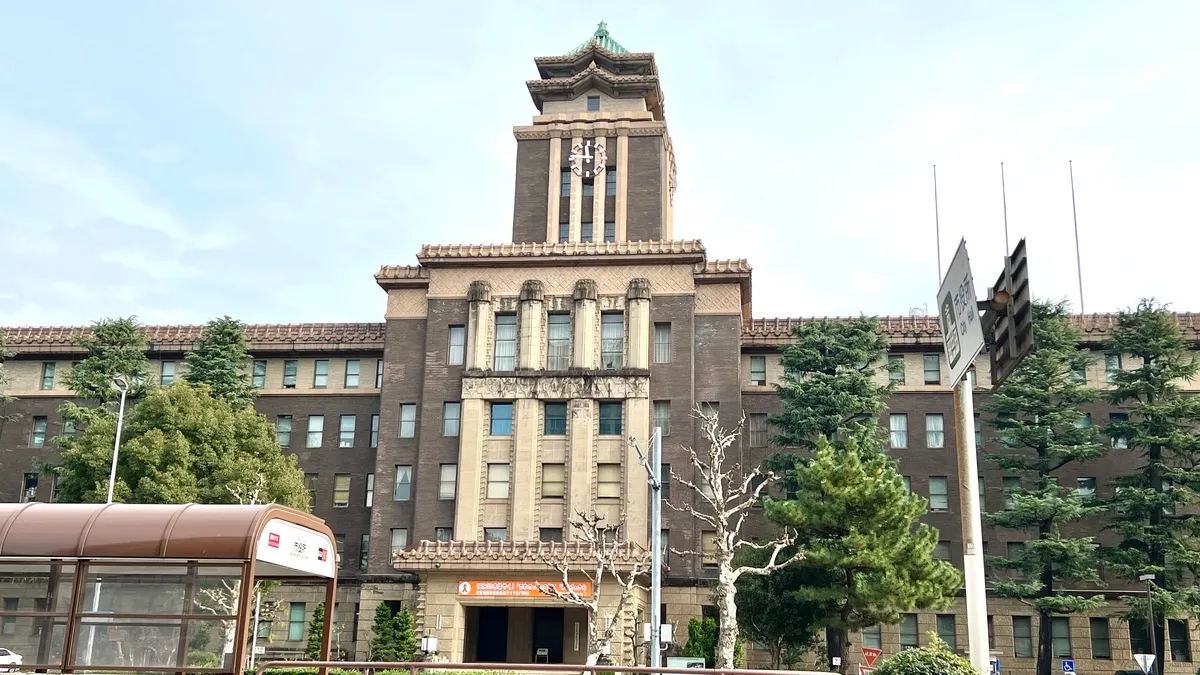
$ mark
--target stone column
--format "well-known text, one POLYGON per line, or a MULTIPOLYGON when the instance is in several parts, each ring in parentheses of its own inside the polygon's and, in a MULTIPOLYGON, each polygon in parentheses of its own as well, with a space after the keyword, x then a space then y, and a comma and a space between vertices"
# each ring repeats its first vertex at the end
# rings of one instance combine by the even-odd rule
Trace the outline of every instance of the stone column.
MULTIPOLYGON (((569 204, 569 221, 570 227, 569 242, 577 242, 581 241, 581 227, 583 196, 582 191, 583 180, 581 175, 572 171, 569 204)), ((571 141, 572 149, 583 141, 583 137, 573 137, 571 141)))
POLYGON ((539 403, 537 399, 522 398, 515 401, 512 458, 512 541, 536 541, 538 537, 535 515, 535 507, 538 490, 537 475, 539 420, 539 403))
POLYGON ((552 243, 557 243, 561 201, 562 139, 556 135, 552 134, 549 139, 548 190, 546 241, 552 243))
MULTIPOLYGON (((645 469, 641 466, 636 452, 627 443, 623 449, 624 477, 624 502, 626 513, 626 528, 625 539, 648 549, 649 529, 649 488, 645 469)), ((626 420, 625 436, 635 438, 642 449, 650 448, 650 423, 651 410, 647 386, 640 397, 626 399, 624 409, 626 420)), ((638 378, 641 382, 647 382, 646 378, 638 378)))
POLYGON ((481 518, 482 465, 485 413, 485 402, 481 399, 464 399, 461 404, 460 447, 458 462, 458 484, 456 504, 454 538, 458 540, 477 540, 482 537, 481 518))
POLYGON ((628 368, 645 369, 649 367, 651 331, 650 318, 650 284, 647 279, 639 278, 629 281, 626 307, 628 368))
POLYGON ((522 370, 535 370, 543 367, 542 351, 543 337, 542 332, 543 314, 543 283, 538 280, 528 280, 523 283, 519 298, 519 348, 517 369, 522 370))
POLYGON ((621 242, 627 240, 627 202, 629 181, 628 176, 628 154, 629 142, 628 129, 619 129, 616 147, 617 193, 615 199, 615 209, 614 218, 616 230, 616 241, 621 242))
POLYGON ((472 281, 468 291, 469 313, 468 335, 466 361, 466 369, 490 369, 490 365, 487 361, 488 344, 492 329, 493 319, 493 313, 491 305, 490 284, 485 281, 472 281))
POLYGON ((597 306, 598 294, 596 281, 588 279, 581 279, 576 282, 573 295, 574 305, 574 329, 572 358, 572 366, 576 368, 591 369, 598 369, 598 356, 596 342, 596 332, 598 328, 597 306))
MULTIPOLYGON (((594 427, 593 419, 595 408, 594 400, 586 399, 574 399, 569 402, 569 427, 568 432, 567 495, 568 509, 566 515, 567 524, 580 512, 590 513, 592 505, 592 481, 594 473, 593 431, 594 427)), ((573 538, 573 534, 567 525, 564 534, 565 539, 573 538)))

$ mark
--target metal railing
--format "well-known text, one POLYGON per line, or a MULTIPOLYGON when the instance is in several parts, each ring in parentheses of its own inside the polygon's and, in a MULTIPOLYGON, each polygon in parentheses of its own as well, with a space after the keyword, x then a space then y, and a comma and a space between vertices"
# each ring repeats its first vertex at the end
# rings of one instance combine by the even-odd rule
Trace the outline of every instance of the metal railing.
POLYGON ((684 668, 608 665, 548 664, 411 662, 310 661, 268 661, 257 664, 256 675, 263 675, 271 669, 317 668, 323 674, 327 669, 350 670, 407 670, 410 675, 420 675, 421 671, 439 670, 444 671, 500 671, 524 673, 533 672, 587 674, 612 673, 667 675, 837 675, 826 671, 684 668))

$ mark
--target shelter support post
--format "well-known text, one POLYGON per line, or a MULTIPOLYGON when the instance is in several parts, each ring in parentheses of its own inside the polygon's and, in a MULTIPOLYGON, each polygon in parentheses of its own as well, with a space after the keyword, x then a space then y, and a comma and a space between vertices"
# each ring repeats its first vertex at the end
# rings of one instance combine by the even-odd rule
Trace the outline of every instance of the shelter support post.
POLYGON ((73 592, 68 611, 66 631, 63 649, 63 672, 70 672, 75 664, 76 646, 78 639, 78 633, 81 627, 80 616, 85 594, 88 566, 87 562, 78 562, 75 566, 75 576, 73 592))
POLYGON ((248 618, 254 594, 254 564, 252 560, 242 564, 242 578, 238 591, 238 596, 235 614, 236 618, 234 637, 232 666, 237 673, 244 669, 246 661, 248 618))
MULTIPOLYGON (((325 614, 324 618, 323 635, 321 646, 320 658, 325 661, 331 661, 332 635, 336 612, 336 578, 326 581, 325 614)), ((318 675, 327 675, 328 669, 321 666, 318 675)))

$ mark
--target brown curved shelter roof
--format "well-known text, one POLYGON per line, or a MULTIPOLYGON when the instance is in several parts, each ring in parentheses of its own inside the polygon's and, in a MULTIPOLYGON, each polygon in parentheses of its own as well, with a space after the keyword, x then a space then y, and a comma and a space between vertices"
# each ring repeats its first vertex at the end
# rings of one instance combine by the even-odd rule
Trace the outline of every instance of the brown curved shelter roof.
POLYGON ((322 520, 302 512, 275 504, 257 505, 233 505, 51 504, 50 503, 0 504, 0 558, 153 558, 187 560, 249 560, 254 557, 259 536, 268 521, 278 519, 325 534, 332 540, 333 534, 322 520))

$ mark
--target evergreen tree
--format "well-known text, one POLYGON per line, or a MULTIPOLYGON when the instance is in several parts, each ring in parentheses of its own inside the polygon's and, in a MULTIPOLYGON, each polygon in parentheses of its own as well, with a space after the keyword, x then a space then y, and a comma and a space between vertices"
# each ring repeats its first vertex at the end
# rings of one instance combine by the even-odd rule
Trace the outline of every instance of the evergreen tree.
MULTIPOLYGON (((121 394, 114 384, 114 378, 122 377, 128 383, 127 402, 138 399, 146 393, 149 365, 146 355, 147 339, 144 329, 137 323, 135 316, 126 318, 103 319, 95 323, 90 333, 79 338, 78 343, 88 355, 70 370, 65 380, 68 387, 81 399, 92 401, 100 405, 93 407, 83 407, 71 401, 61 406, 64 417, 78 425, 116 416, 115 405, 121 394)), ((59 437, 59 445, 69 448, 75 440, 69 437, 59 437)))
POLYGON ((185 361, 187 366, 186 380, 193 384, 208 384, 214 397, 227 399, 234 407, 246 407, 252 405, 256 395, 255 390, 243 369, 249 358, 245 336, 244 324, 230 317, 227 316, 208 322, 201 339, 193 350, 187 354, 185 361))
MULTIPOLYGON (((745 575, 737 581, 738 622, 741 634, 749 640, 766 646, 770 653, 772 670, 796 665, 801 655, 815 647, 820 621, 824 618, 825 606, 821 602, 800 596, 795 589, 807 586, 823 585, 826 581, 823 570, 794 563, 766 575, 745 575)), ((761 566, 767 562, 770 551, 749 548, 740 550, 735 560, 736 565, 761 566)), ((780 557, 791 558, 793 550, 785 550, 780 557)))
POLYGON ((370 660, 380 662, 397 662, 401 661, 398 645, 397 626, 392 610, 386 603, 381 602, 377 607, 372 627, 372 635, 370 643, 370 660))
POLYGON ((848 663, 847 632, 879 624, 897 624, 901 613, 918 609, 940 609, 948 606, 962 586, 962 575, 948 562, 932 559, 939 532, 918 520, 928 511, 925 499, 907 490, 893 460, 879 452, 862 452, 853 438, 838 448, 819 438, 810 460, 795 463, 795 499, 781 501, 768 499, 765 506, 769 520, 797 531, 797 546, 806 553, 797 569, 814 568, 824 574, 823 584, 797 586, 793 591, 799 598, 823 605, 829 657, 841 656, 843 673, 848 663))
POLYGON ((309 624, 305 654, 306 659, 315 661, 321 659, 321 650, 324 633, 325 609, 325 604, 322 602, 316 606, 309 624))
POLYGON ((1037 532, 1018 557, 994 557, 989 561, 994 568, 1016 572, 1011 578, 991 580, 997 596, 1019 599, 1031 605, 1039 615, 1037 675, 1050 675, 1053 664, 1051 625, 1053 616, 1088 612, 1104 605, 1103 594, 1090 597, 1063 593, 1061 586, 1075 587, 1070 582, 1100 582, 1097 546, 1093 537, 1063 535, 1062 528, 1103 511, 1092 495, 1081 494, 1072 486, 1060 486, 1054 473, 1072 464, 1096 459, 1104 453, 1100 430, 1079 407, 1098 400, 1100 392, 1084 385, 1077 373, 1084 373, 1093 360, 1088 350, 1079 348, 1080 333, 1069 325, 1066 305, 1038 301, 1032 306, 1035 349, 993 394, 983 408, 994 416, 1005 450, 989 457, 1005 474, 1021 476, 1029 487, 1010 490, 1006 495, 1012 508, 984 515, 987 523, 1017 530, 1037 532))
MULTIPOLYGON (((1111 529, 1122 538, 1118 546, 1104 550, 1109 571, 1134 583, 1142 574, 1154 574, 1153 608, 1156 664, 1164 663, 1165 619, 1200 614, 1200 592, 1191 580, 1200 569, 1200 520, 1195 513, 1200 485, 1200 397, 1182 394, 1179 383, 1196 377, 1199 368, 1174 316, 1165 306, 1146 299, 1134 310, 1121 313, 1107 349, 1111 355, 1132 357, 1131 367, 1112 374, 1109 398, 1128 418, 1113 417, 1106 432, 1124 447, 1119 454, 1131 454, 1141 462, 1138 471, 1116 478, 1111 529)), ((1127 597, 1128 619, 1145 626, 1147 602, 1127 597)))
MULTIPOLYGON (((715 668, 716 654, 718 642, 719 628, 715 619, 711 617, 698 618, 694 617, 689 620, 688 627, 688 638, 683 648, 683 656, 704 659, 706 668, 715 668)), ((732 668, 738 668, 742 667, 743 653, 742 643, 738 640, 735 644, 732 668)))
POLYGON ((415 632, 415 618, 411 612, 402 609, 394 616, 394 633, 400 661, 410 662, 416 659, 420 644, 415 632))

